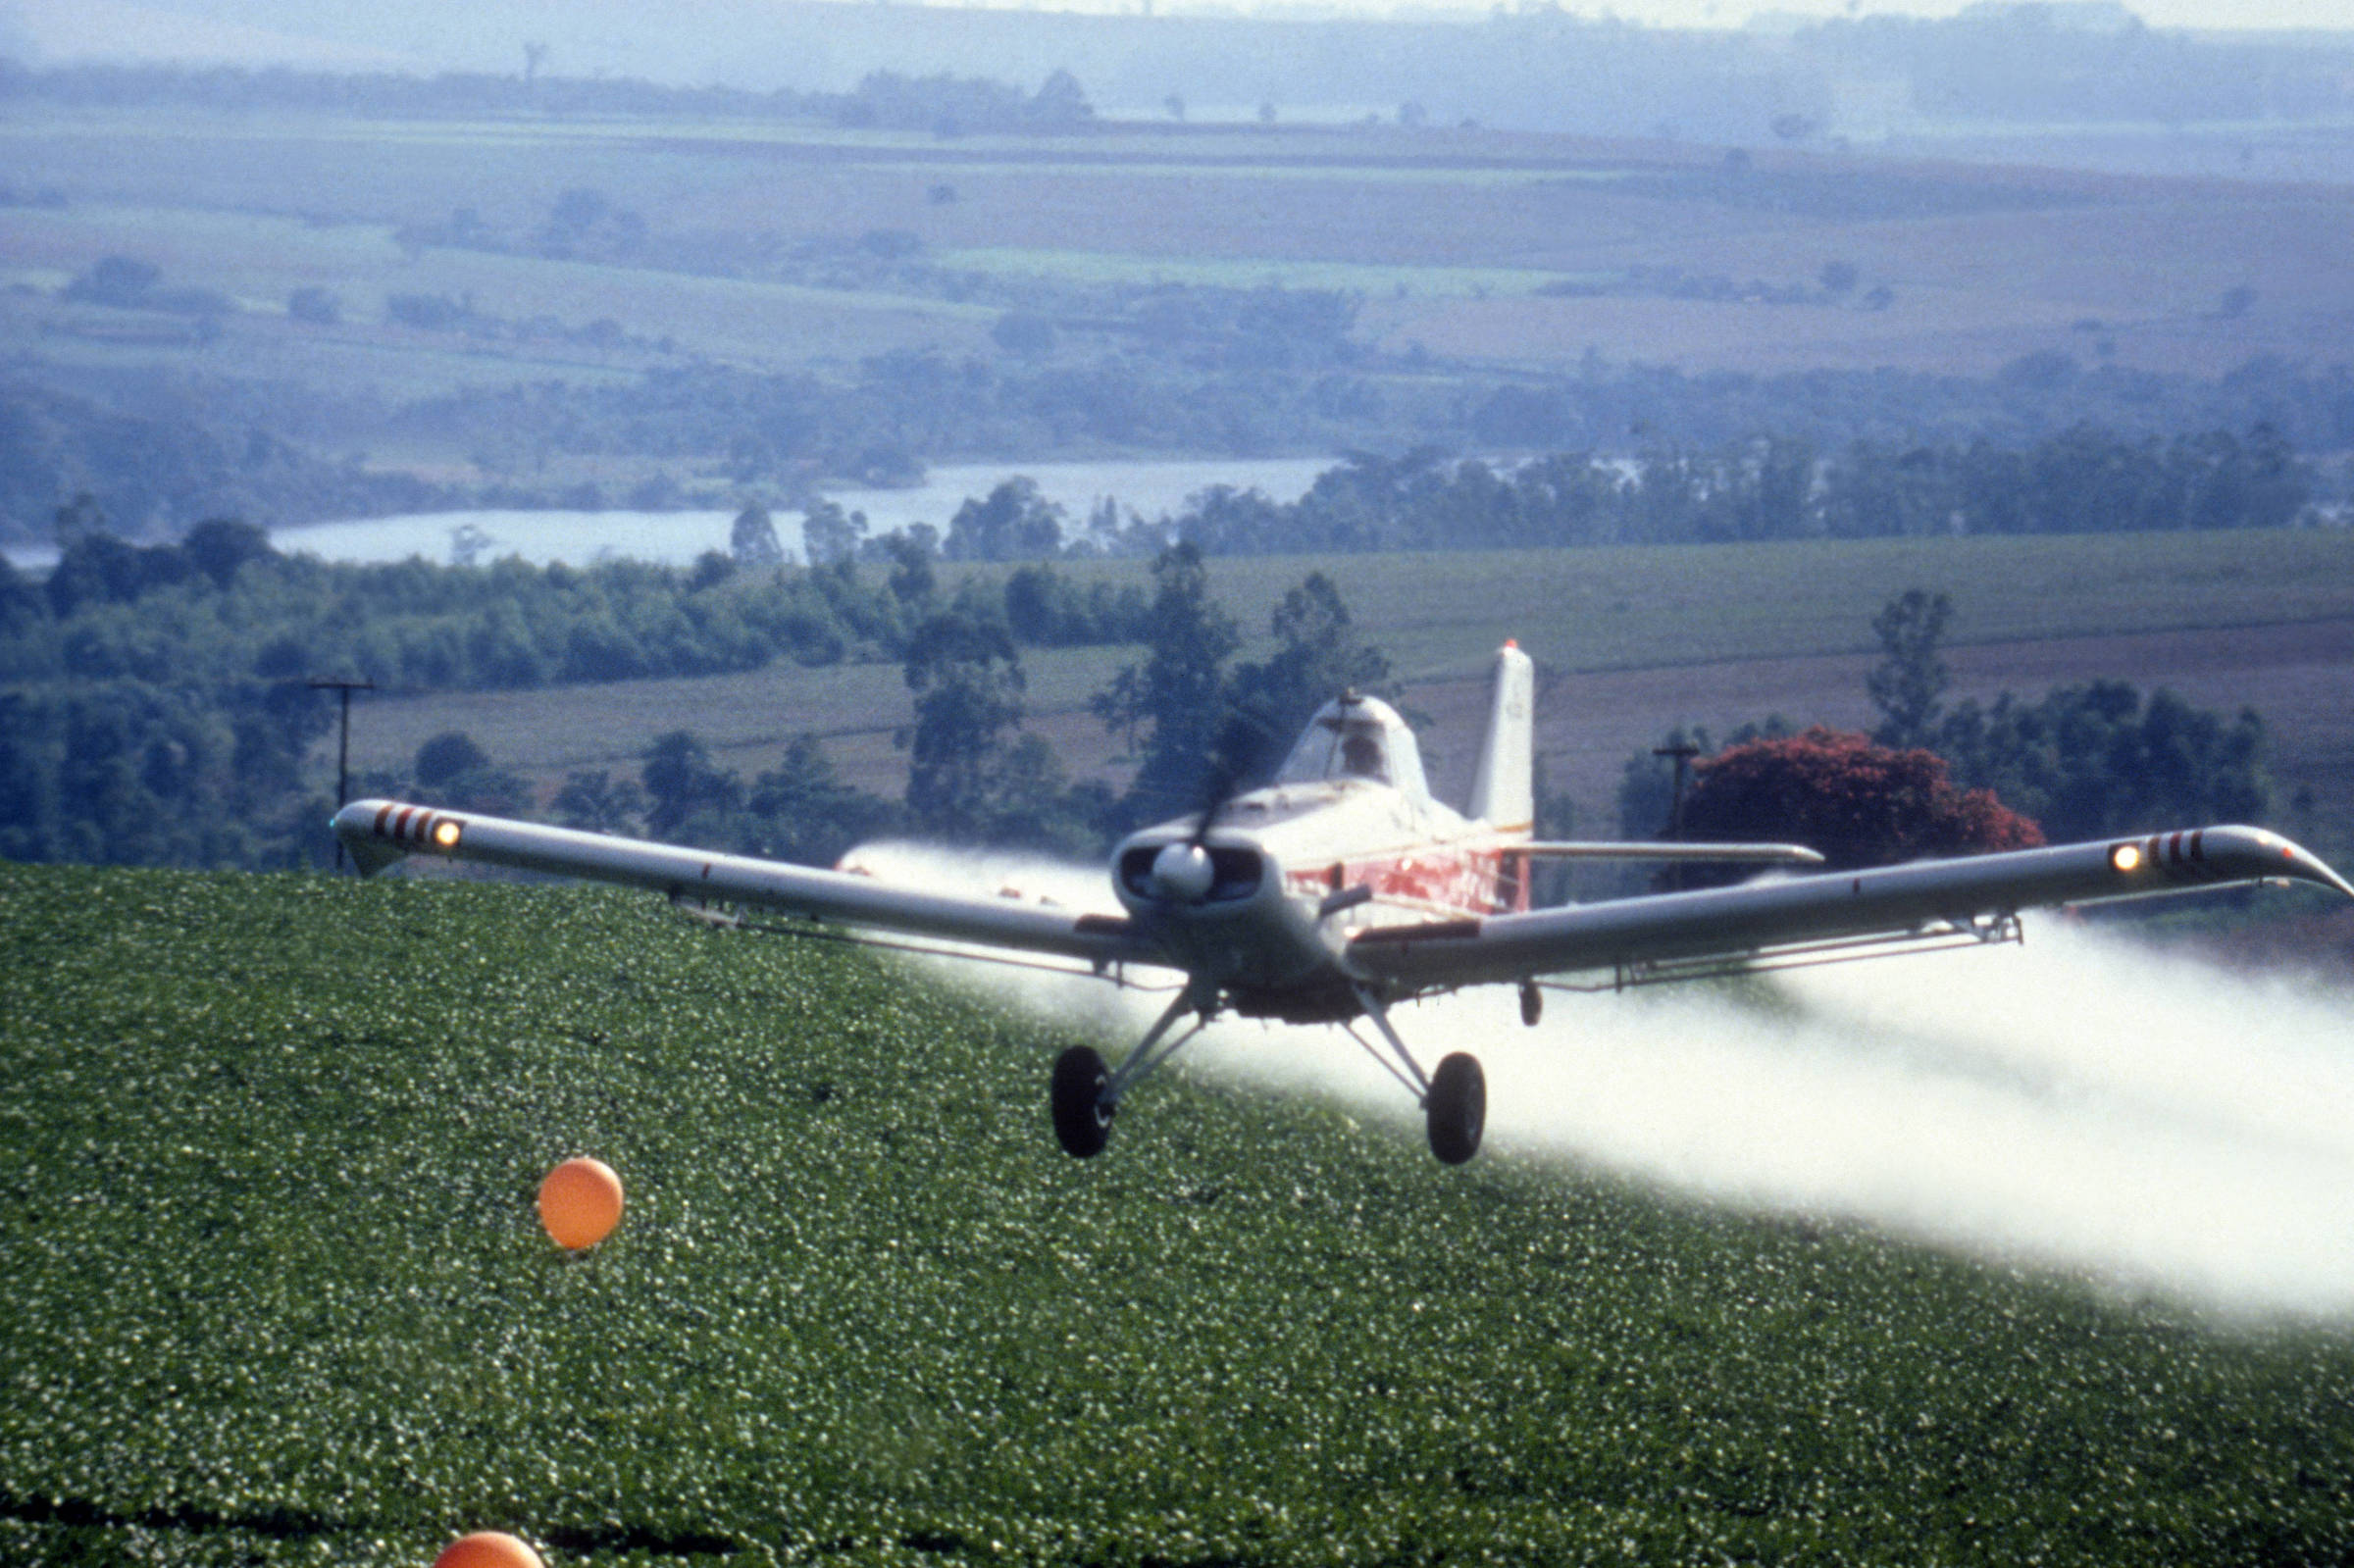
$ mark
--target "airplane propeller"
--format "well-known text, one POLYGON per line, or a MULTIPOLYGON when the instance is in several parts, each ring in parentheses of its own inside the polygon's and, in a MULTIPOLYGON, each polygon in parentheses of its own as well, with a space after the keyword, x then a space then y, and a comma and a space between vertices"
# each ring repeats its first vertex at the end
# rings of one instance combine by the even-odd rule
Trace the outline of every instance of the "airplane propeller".
POLYGON ((1222 762, 1210 772, 1204 804, 1189 838, 1162 846, 1151 863, 1151 879, 1156 891, 1173 902, 1198 903, 1206 898, 1215 881, 1215 864, 1205 841, 1216 822, 1238 790, 1240 771, 1222 762))

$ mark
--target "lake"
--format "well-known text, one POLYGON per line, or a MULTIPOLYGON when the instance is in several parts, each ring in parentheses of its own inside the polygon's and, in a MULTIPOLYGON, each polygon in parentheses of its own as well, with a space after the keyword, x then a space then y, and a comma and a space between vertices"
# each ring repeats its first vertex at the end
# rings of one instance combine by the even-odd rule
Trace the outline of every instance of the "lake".
MULTIPOLYGON (((706 550, 728 551, 736 509, 672 513, 480 510, 420 514, 275 529, 271 540, 278 549, 341 561, 391 561, 415 555, 448 562, 459 531, 472 529, 485 538, 476 559, 486 561, 516 554, 538 565, 559 559, 579 566, 609 555, 686 566, 706 550)), ((1029 477, 1048 499, 1063 506, 1074 529, 1106 497, 1150 519, 1176 512, 1190 495, 1215 484, 1259 489, 1277 501, 1295 500, 1338 459, 1277 459, 955 465, 933 468, 923 485, 914 488, 844 490, 828 495, 846 511, 864 512, 875 535, 923 521, 943 531, 965 499, 981 497, 1011 477, 1029 477)), ((781 510, 773 516, 780 541, 789 552, 800 550, 800 515, 781 510)))

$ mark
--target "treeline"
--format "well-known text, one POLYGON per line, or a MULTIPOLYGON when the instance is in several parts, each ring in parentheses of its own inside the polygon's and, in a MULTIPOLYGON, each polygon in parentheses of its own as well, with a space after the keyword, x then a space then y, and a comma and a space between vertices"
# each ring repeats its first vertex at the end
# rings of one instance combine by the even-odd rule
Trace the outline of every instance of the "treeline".
POLYGON ((356 462, 332 462, 254 427, 228 427, 201 394, 155 385, 132 407, 120 407, 22 379, 0 379, 0 539, 44 537, 55 511, 85 495, 120 527, 140 533, 171 535, 207 517, 234 516, 308 521, 424 511, 460 504, 453 490, 404 475, 373 471, 356 462))
POLYGON ((686 570, 627 560, 537 567, 513 556, 486 566, 331 563, 277 551, 259 527, 221 519, 200 524, 178 543, 136 546, 85 522, 71 524, 58 566, 38 583, 0 560, 0 681, 128 680, 163 683, 276 681, 331 672, 392 686, 432 689, 492 689, 726 673, 786 661, 806 665, 900 658, 916 626, 945 602, 1003 625, 1019 642, 1060 646, 1139 640, 1148 607, 1141 587, 1075 583, 1041 563, 998 579, 967 578, 952 596, 941 591, 929 539, 897 536, 851 546, 808 571, 786 565, 765 513, 751 508, 738 522, 736 554, 708 552, 686 570))
MULTIPOLYGON (((1348 335, 1349 299, 1309 290, 1136 290, 1120 350, 984 358, 906 352, 876 357, 844 375, 683 365, 618 383, 476 388, 387 409, 334 391, 161 377, 70 394, 12 379, 0 385, 0 539, 42 540, 53 509, 85 490, 128 532, 162 534, 210 515, 290 524, 465 505, 602 507, 710 504, 722 484, 791 498, 826 482, 913 483, 929 462, 1027 453, 1212 452, 1243 456, 1323 451, 1407 452, 1419 442, 1453 453, 1592 453, 1591 462, 1649 469, 1648 502, 1724 514, 1745 505, 1850 512, 1879 504, 1869 487, 1784 496, 1770 490, 1802 464, 1868 478, 1919 517, 1956 510, 1942 492, 1963 489, 1962 507, 2115 457, 2124 474, 2147 476, 2149 444, 2184 443, 2175 468, 2232 465, 2191 449, 2226 430, 2251 459, 2354 450, 2354 367, 2315 372, 2268 358, 2215 380, 2077 367, 2064 356, 2040 356, 1979 380, 1890 372, 1692 376, 1654 367, 1593 365, 1583 374, 1531 382, 1370 362, 1348 335), (620 455, 659 461, 667 473, 635 486, 507 480, 452 487, 314 457, 300 441, 333 439, 346 426, 511 456, 620 455)), ((2338 459, 2300 473, 2322 497, 2342 500, 2347 475, 2338 459)), ((1592 488, 1558 457, 1522 485, 1592 488)), ((1551 505, 1533 490, 1511 503, 1527 515, 1551 505)))
MULTIPOLYGON (((1078 586, 1044 564, 944 589, 926 541, 896 537, 838 557, 808 571, 786 566, 767 516, 753 508, 738 521, 736 554, 709 553, 686 571, 633 562, 537 568, 512 558, 486 567, 333 564, 276 552, 260 528, 211 519, 174 544, 134 545, 105 531, 101 518, 68 509, 61 561, 45 581, 30 580, 0 560, 0 854, 12 859, 252 866, 317 864, 327 797, 302 766, 331 710, 309 680, 323 675, 407 689, 505 688, 755 669, 771 664, 911 658, 943 616, 990 629, 1016 670, 1020 644, 1137 640, 1148 632, 1148 600, 1141 587, 1078 586)), ((1108 801, 1072 797, 1051 757, 1034 745, 1003 750, 982 792, 993 804, 966 825, 1044 846, 1093 843, 1108 801)), ((715 841, 798 859, 823 847, 791 826, 799 811, 863 834, 896 816, 836 792, 805 768, 786 812, 779 782, 717 791, 705 804, 734 813, 715 841)), ((521 784, 445 758, 419 777, 478 791, 496 809, 529 809, 521 784)))
POLYGON ((1594 365, 1589 373, 1525 383, 1371 361, 1346 336, 1350 300, 1309 291, 1172 289, 1128 302, 1140 324, 1124 349, 1084 357, 980 359, 904 351, 865 361, 853 378, 698 366, 652 371, 634 383, 579 387, 556 384, 469 390, 416 404, 395 418, 403 434, 500 441, 526 450, 622 452, 717 463, 736 482, 782 482, 813 475, 885 477, 943 460, 1068 451, 1218 452, 1241 456, 1302 451, 1404 451, 1423 441, 1458 452, 1697 453, 1731 470, 1757 461, 1745 452, 1765 438, 1829 455, 1859 444, 1902 457, 1920 451, 2016 451, 2086 431, 2130 445, 2263 427, 2292 450, 2337 453, 2354 448, 2354 367, 2316 372, 2267 359, 2216 379, 2077 367, 2065 356, 2044 356, 1979 379, 1892 372, 1690 375, 1658 367, 1594 365))
POLYGON ((780 89, 764 93, 713 85, 682 87, 624 77, 586 78, 481 73, 404 74, 302 71, 284 67, 186 66, 167 64, 78 64, 35 70, 0 57, 0 100, 28 99, 81 106, 181 105, 225 110, 279 109, 421 119, 487 114, 585 115, 629 114, 793 121, 844 126, 934 131, 1049 131, 1082 128, 1095 119, 1084 89, 1067 72, 1054 71, 1034 93, 1007 82, 941 74, 918 76, 884 70, 870 73, 848 93, 780 89))
POLYGON ((1490 549, 1939 534, 2032 533, 2279 528, 2298 522, 2313 494, 2313 476, 2274 429, 2138 440, 2084 425, 2016 450, 1979 440, 1967 446, 1898 446, 1864 440, 1827 454, 1802 440, 1767 437, 1711 451, 1656 450, 1629 461, 1579 451, 1511 464, 1448 459, 1428 448, 1393 460, 1361 454, 1327 472, 1296 502, 1278 503, 1255 491, 1211 488, 1166 524, 1138 524, 1106 542, 1113 548, 1149 549, 1172 535, 1216 555, 1490 549))

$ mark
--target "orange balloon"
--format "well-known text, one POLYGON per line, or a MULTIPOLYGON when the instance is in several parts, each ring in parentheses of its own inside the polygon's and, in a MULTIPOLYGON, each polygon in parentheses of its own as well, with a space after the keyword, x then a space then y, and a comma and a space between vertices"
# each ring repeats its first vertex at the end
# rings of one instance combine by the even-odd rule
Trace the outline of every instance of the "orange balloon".
POLYGON ((543 1568, 542 1559, 532 1547, 514 1536, 498 1532, 478 1532, 463 1537, 446 1546, 435 1559, 434 1568, 543 1568))
POLYGON ((622 1215, 624 1200, 623 1188, 614 1171, 595 1158, 581 1157, 565 1161, 548 1174, 539 1189, 537 1202, 542 1223, 554 1241, 568 1249, 577 1250, 597 1244, 615 1229, 622 1215))

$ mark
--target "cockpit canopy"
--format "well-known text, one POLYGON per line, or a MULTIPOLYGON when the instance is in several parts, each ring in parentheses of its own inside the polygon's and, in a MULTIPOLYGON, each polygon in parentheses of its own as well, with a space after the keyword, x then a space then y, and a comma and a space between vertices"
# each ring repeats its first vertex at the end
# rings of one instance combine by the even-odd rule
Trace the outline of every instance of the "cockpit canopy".
POLYGON ((1318 710, 1277 774, 1277 784, 1298 784, 1356 779, 1387 784, 1415 799, 1427 798, 1427 787, 1416 741, 1403 719, 1387 703, 1372 697, 1342 696, 1318 710))

